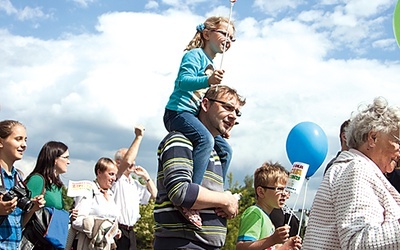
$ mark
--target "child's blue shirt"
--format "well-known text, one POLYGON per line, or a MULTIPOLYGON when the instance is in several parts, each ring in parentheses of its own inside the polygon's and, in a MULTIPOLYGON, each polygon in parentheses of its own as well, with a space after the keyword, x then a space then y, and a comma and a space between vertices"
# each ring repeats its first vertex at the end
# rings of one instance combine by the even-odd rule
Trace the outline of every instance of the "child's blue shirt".
POLYGON ((170 96, 169 100, 166 106, 167 109, 175 111, 186 111, 197 115, 199 111, 201 101, 206 91, 209 86, 208 81, 209 76, 205 73, 209 69, 214 70, 213 63, 212 61, 201 48, 197 48, 187 51, 184 55, 181 62, 177 78, 176 78, 173 92, 170 96))

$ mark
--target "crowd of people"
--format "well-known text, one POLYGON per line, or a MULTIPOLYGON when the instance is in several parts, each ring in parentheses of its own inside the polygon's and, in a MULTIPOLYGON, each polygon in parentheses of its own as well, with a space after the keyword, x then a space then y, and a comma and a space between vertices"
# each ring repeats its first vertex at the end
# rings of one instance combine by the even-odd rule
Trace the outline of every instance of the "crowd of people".
MULTIPOLYGON (((94 181, 90 182, 91 193, 75 197, 69 220, 62 226, 70 229, 65 249, 137 249, 134 227, 140 217, 139 205, 148 203, 150 199, 155 199, 154 213, 154 249, 221 249, 225 244, 227 233, 227 220, 238 217, 240 196, 224 189, 226 175, 234 152, 227 141, 241 114, 240 110, 247 102, 235 89, 221 83, 225 70, 215 68, 212 61, 216 55, 227 51, 235 40, 235 25, 225 17, 212 16, 196 27, 195 35, 186 48, 179 69, 173 91, 165 108, 163 120, 168 133, 158 145, 158 163, 156 184, 151 178, 147 170, 135 162, 145 131, 143 126, 135 127, 135 136, 129 148, 122 148, 116 151, 114 158, 100 157, 94 167, 94 181), (143 180, 139 182, 132 174, 143 180)), ((278 162, 266 161, 253 172, 255 204, 249 207, 241 214, 236 249, 279 249, 284 250, 313 249, 400 249, 400 199, 398 179, 399 173, 394 171, 400 158, 400 108, 389 105, 384 97, 377 97, 374 102, 351 117, 342 124, 340 131, 341 150, 326 168, 322 182, 315 197, 304 239, 299 236, 299 221, 285 205, 290 195, 286 188, 289 172, 278 162)), ((24 238, 24 228, 32 219, 34 214, 44 208, 64 210, 61 174, 66 173, 70 163, 68 146, 61 141, 50 141, 44 144, 39 153, 34 169, 26 178, 13 166, 16 161, 21 160, 27 145, 26 127, 16 120, 2 120, 0 124, 0 164, 1 168, 0 205, 0 249, 20 249, 20 243, 24 238), (22 206, 18 195, 9 199, 11 191, 24 193, 29 199, 29 208, 22 206)), ((38 241, 33 243, 33 249, 60 249, 48 242, 38 241)))

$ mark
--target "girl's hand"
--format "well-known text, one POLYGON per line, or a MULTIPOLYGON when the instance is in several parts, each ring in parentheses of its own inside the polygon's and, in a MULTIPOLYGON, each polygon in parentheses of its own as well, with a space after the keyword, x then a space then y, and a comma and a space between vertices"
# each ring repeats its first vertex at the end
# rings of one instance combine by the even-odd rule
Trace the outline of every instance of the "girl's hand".
POLYGON ((209 85, 213 85, 220 84, 223 78, 223 75, 225 71, 223 70, 215 70, 215 72, 214 70, 212 74, 208 79, 208 83, 209 85))
POLYGON ((43 195, 38 195, 31 199, 31 200, 34 204, 33 208, 31 209, 34 211, 36 211, 43 207, 44 207, 44 206, 46 202, 43 195))

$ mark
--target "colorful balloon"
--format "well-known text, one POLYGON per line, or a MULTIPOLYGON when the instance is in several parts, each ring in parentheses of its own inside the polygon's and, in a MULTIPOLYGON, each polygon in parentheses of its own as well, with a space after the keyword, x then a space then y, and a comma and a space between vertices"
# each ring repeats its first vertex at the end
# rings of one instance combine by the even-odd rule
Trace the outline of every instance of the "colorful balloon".
POLYGON ((396 5, 393 17, 393 27, 395 38, 399 47, 400 47, 400 1, 398 1, 396 5))
POLYGON ((291 163, 300 162, 308 164, 309 166, 306 176, 306 179, 310 177, 317 171, 320 166, 324 161, 326 157, 328 149, 328 144, 326 135, 324 131, 316 124, 312 122, 301 122, 292 128, 287 138, 286 145, 286 149, 287 155, 291 163))

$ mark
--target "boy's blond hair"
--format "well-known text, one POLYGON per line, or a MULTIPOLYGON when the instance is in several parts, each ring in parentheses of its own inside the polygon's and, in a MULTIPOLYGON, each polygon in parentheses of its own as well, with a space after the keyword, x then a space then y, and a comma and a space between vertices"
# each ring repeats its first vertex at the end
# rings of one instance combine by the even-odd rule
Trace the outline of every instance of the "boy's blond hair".
MULTIPOLYGON (((270 161, 268 161, 263 163, 261 167, 257 168, 254 173, 254 190, 256 190, 258 186, 271 186, 276 185, 276 183, 282 182, 286 182, 288 178, 289 174, 289 173, 280 163, 276 162, 274 163, 270 161)), ((255 192, 256 194, 256 198, 257 196, 257 192, 255 192)))

